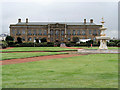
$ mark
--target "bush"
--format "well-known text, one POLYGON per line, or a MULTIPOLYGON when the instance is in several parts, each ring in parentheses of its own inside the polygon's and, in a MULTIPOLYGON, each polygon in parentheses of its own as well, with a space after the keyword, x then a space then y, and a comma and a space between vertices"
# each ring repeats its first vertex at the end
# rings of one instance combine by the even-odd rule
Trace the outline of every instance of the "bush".
POLYGON ((54 45, 54 43, 49 43, 51 42, 47 43, 49 42, 39 43, 27 42, 23 43, 17 43, 10 46, 15 47, 35 47, 33 46, 38 47, 53 47, 54 45))
POLYGON ((116 46, 115 42, 108 42, 108 46, 116 46))
POLYGON ((3 48, 3 49, 8 47, 8 46, 7 42, 4 41, 0 43, 0 47, 3 48))

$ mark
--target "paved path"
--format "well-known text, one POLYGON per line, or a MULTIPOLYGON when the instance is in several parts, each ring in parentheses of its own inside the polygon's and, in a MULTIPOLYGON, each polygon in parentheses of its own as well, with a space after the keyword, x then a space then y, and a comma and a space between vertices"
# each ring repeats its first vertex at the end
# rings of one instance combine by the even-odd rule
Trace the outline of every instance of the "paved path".
POLYGON ((60 55, 55 55, 45 56, 33 57, 20 59, 13 59, 0 61, 0 65, 4 65, 13 64, 21 63, 30 62, 43 60, 47 60, 59 58, 64 58, 77 56, 81 56, 83 54, 62 54, 60 55))

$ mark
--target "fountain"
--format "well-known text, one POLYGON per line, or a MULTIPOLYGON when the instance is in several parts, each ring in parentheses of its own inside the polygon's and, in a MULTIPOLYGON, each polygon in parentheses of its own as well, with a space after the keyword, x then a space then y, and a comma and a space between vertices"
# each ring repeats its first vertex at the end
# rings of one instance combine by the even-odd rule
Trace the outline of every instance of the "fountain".
POLYGON ((106 36, 105 31, 107 28, 104 27, 104 23, 105 23, 103 19, 103 17, 101 23, 102 23, 102 27, 100 29, 101 31, 100 36, 97 36, 96 39, 100 40, 100 44, 99 49, 108 49, 107 46, 107 41, 105 41, 110 39, 110 37, 108 36, 106 36))

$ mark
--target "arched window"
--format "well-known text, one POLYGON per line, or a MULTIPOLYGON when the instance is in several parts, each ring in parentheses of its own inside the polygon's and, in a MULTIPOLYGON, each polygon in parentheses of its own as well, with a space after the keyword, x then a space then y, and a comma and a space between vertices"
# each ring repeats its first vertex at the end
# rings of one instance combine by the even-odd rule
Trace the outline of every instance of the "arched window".
POLYGON ((68 41, 72 40, 70 39, 72 38, 68 37, 68 41))
POLYGON ((67 34, 70 35, 71 34, 70 30, 67 30, 67 34))
POLYGON ((30 37, 29 36, 28 41, 32 41, 32 38, 30 37))
POLYGON ((25 37, 22 37, 22 41, 25 41, 25 37))

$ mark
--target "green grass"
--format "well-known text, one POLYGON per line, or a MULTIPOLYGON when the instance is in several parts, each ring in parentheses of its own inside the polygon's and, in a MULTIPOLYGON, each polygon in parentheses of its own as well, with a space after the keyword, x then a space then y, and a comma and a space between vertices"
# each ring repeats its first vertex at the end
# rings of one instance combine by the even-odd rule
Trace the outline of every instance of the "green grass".
POLYGON ((49 60, 32 62, 16 64, 7 65, 3 65, 2 68, 2 77, 3 83, 2 81, 3 88, 118 88, 118 54, 95 54, 93 55, 89 55, 72 57, 68 58, 58 59, 49 60))
MULTIPOLYGON (((90 48, 86 47, 75 47, 73 48, 78 48, 89 49, 99 49, 99 47, 91 47, 93 48, 89 47, 90 48)), ((116 47, 108 47, 108 49, 120 49, 120 48, 116 47)))
POLYGON ((8 52, 9 50, 9 52, 22 51, 65 51, 74 50, 76 49, 71 49, 59 47, 13 47, 15 48, 7 49, 2 50, 2 52, 8 52))
POLYGON ((2 60, 11 59, 24 58, 30 57, 43 56, 50 55, 63 54, 68 54, 65 52, 33 52, 31 53, 4 53, 0 54, 2 55, 2 60))

